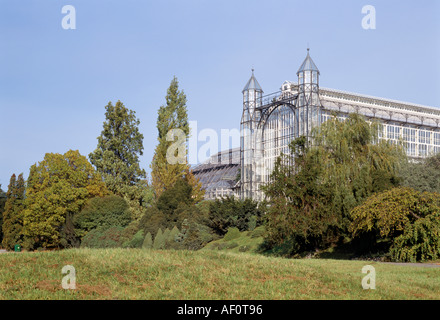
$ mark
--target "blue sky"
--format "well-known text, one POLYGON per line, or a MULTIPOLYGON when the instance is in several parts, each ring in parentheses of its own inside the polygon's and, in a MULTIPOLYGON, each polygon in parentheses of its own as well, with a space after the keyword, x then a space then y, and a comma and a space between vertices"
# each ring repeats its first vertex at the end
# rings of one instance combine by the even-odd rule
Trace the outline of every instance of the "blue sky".
POLYGON ((157 140, 155 123, 159 106, 163 104, 166 91, 173 76, 177 76, 181 87, 187 95, 189 119, 198 122, 198 128, 225 129, 239 128, 242 105, 241 91, 255 68, 255 74, 266 94, 277 91, 284 80, 296 81, 296 71, 304 59, 309 44, 311 56, 321 72, 321 86, 432 106, 440 107, 440 4, 439 0, 401 1, 366 1, 348 0, 331 1, 253 0, 217 1, 65 0, 0 0, 0 170, 0 184, 6 190, 11 174, 23 172, 26 178, 31 165, 43 159, 46 152, 63 153, 72 148, 86 156, 95 149, 104 119, 105 104, 120 100, 137 115, 141 122, 140 129, 144 136, 144 152, 140 165, 148 171, 157 140), (73 5, 76 10, 76 30, 64 30, 60 24, 64 16, 60 11, 64 5, 73 5), (364 5, 373 5, 376 10, 376 30, 364 30, 361 26, 364 5))

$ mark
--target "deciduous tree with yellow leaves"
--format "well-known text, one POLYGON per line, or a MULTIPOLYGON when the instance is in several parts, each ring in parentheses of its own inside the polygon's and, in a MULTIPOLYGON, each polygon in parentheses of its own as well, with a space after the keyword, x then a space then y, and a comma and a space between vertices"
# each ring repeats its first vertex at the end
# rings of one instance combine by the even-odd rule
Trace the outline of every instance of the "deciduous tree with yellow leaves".
POLYGON ((26 190, 25 209, 23 215, 23 233, 25 238, 23 246, 27 249, 35 249, 40 247, 51 248, 69 247, 73 245, 75 236, 66 229, 66 225, 82 208, 87 200, 94 197, 108 195, 109 193, 100 175, 88 161, 86 157, 82 156, 78 151, 70 150, 64 154, 47 153, 42 161, 31 167, 26 190))

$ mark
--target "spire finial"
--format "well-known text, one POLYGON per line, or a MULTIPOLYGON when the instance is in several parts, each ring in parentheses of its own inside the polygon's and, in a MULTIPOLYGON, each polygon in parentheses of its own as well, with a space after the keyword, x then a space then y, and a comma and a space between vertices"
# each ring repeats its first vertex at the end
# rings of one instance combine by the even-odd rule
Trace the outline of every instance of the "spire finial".
POLYGON ((254 68, 252 66, 252 70, 251 68, 252 71, 252 75, 254 72, 254 68))

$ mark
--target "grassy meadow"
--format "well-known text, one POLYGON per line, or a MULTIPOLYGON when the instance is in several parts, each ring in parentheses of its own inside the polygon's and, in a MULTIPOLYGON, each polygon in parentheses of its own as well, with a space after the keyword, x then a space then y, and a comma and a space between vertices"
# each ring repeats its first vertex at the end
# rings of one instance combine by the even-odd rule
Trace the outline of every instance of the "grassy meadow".
POLYGON ((368 299, 440 299, 440 268, 432 268, 400 266, 376 262, 321 259, 289 259, 270 257, 249 253, 213 250, 191 251, 124 249, 72 249, 59 251, 11 253, 0 254, 0 299, 197 299, 368 299), (62 290, 61 281, 64 276, 61 271, 64 265, 74 265, 76 272, 76 290, 62 290), (365 275, 361 271, 363 266, 369 264, 376 268, 376 290, 362 290, 361 281, 365 275))

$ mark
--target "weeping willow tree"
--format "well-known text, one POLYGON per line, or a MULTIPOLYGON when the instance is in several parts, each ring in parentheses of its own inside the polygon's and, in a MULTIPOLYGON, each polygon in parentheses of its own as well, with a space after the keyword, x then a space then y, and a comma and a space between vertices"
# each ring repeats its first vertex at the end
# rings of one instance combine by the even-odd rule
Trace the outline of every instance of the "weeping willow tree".
POLYGON ((361 115, 353 114, 343 121, 335 116, 314 130, 310 139, 303 137, 295 139, 290 145, 290 154, 281 156, 277 159, 270 183, 263 187, 270 206, 267 216, 265 240, 270 248, 278 247, 283 248, 284 253, 291 254, 302 251, 326 247, 339 243, 349 237, 350 211, 372 194, 392 188, 398 184, 398 174, 401 163, 406 159, 402 144, 395 144, 379 139, 378 135, 380 124, 367 122, 361 115), (294 166, 288 165, 290 157, 294 157, 294 166))

